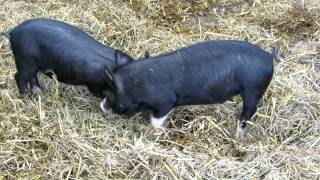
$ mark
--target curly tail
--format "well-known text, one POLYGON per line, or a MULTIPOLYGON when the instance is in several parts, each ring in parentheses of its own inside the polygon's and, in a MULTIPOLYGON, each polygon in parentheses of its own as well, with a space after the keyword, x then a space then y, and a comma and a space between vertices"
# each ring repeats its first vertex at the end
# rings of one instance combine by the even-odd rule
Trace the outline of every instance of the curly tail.
POLYGON ((1 32, 1 36, 2 35, 6 37, 10 40, 11 38, 11 32, 1 32))

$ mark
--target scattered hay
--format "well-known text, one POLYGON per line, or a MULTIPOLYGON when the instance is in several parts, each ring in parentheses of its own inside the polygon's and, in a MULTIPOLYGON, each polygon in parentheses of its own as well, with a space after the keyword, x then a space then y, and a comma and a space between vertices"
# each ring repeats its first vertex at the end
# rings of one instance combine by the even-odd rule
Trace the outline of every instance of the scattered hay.
POLYGON ((260 24, 263 27, 269 30, 272 29, 276 29, 279 33, 283 33, 289 38, 291 38, 297 40, 301 40, 306 39, 311 37, 315 32, 320 30, 320 23, 319 19, 320 17, 318 12, 314 13, 311 13, 308 9, 297 6, 294 7, 289 9, 286 13, 282 14, 278 17, 274 18, 274 17, 264 19, 260 24), (273 18, 275 19, 270 19, 273 18))
POLYGON ((99 109, 99 99, 93 98, 85 88, 65 85, 40 75, 40 82, 44 90, 44 97, 20 99, 14 79, 15 67, 13 58, 7 39, 0 37, 0 179, 34 178, 75 179, 135 178, 148 179, 154 178, 175 179, 320 179, 320 59, 319 4, 317 0, 289 2, 285 1, 218 0, 214 1, 204 0, 176 0, 160 1, 148 0, 126 1, 106 0, 102 1, 30 0, 27 1, 0 1, 0 31, 6 31, 26 19, 34 17, 45 17, 63 20, 84 30, 100 41, 112 47, 118 48, 138 58, 143 56, 145 50, 150 50, 152 55, 163 53, 191 43, 213 39, 246 39, 268 50, 275 45, 281 48, 282 63, 276 63, 274 78, 260 103, 253 122, 248 128, 245 139, 238 139, 234 137, 236 127, 241 110, 241 100, 238 96, 221 105, 181 107, 174 111, 168 122, 166 131, 150 131, 147 113, 128 119, 118 116, 104 116, 99 109), (303 8, 298 10, 295 6, 303 8))

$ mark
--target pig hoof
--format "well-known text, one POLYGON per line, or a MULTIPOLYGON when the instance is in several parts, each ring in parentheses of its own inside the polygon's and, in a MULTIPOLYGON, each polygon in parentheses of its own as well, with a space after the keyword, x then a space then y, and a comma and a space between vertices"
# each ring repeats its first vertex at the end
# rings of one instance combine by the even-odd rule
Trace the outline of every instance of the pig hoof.
POLYGON ((28 97, 26 93, 19 93, 18 97, 22 99, 26 98, 27 97, 28 97))
POLYGON ((42 91, 41 91, 40 87, 36 86, 33 86, 32 89, 32 93, 39 96, 42 95, 42 91))
POLYGON ((161 117, 162 118, 157 118, 152 116, 151 119, 151 124, 154 129, 160 129, 164 128, 162 127, 165 120, 166 120, 167 116, 161 117))
POLYGON ((161 119, 156 118, 152 117, 151 120, 151 124, 154 129, 161 129, 163 124, 163 120, 162 122, 161 119))
POLYGON ((240 120, 240 125, 239 125, 237 134, 237 138, 243 138, 245 133, 245 129, 247 124, 247 121, 246 120, 242 120, 241 122, 240 120))
POLYGON ((237 138, 243 139, 242 138, 244 137, 245 129, 244 129, 240 127, 239 128, 237 134, 237 138))
POLYGON ((151 124, 153 128, 158 129, 162 129, 162 126, 165 121, 170 113, 172 112, 172 108, 167 114, 162 117, 158 118, 157 118, 152 115, 151 118, 151 124))

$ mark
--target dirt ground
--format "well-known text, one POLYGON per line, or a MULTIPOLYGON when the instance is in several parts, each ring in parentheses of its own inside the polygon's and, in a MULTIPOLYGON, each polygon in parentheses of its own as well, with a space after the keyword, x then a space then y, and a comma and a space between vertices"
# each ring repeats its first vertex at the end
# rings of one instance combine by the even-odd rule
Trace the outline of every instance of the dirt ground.
POLYGON ((139 59, 147 49, 153 56, 197 42, 218 39, 246 39, 270 52, 273 45, 280 48, 281 62, 276 62, 274 76, 243 139, 236 138, 235 135, 242 106, 240 97, 236 97, 222 104, 203 106, 190 106, 177 108, 168 120, 165 131, 151 131, 147 113, 129 119, 119 116, 106 116, 99 109, 99 99, 92 96, 86 88, 66 85, 40 75, 40 82, 43 88, 43 96, 20 98, 14 79, 16 70, 9 42, 5 37, 0 37, 0 179, 103 179, 110 178, 177 179, 320 179, 320 4, 319 0, 280 1, 270 0, 265 2, 260 0, 125 0, 24 0, 0 0, 0 32, 8 31, 19 23, 29 18, 42 17, 51 18, 65 21, 82 29, 104 44, 119 49, 139 59))

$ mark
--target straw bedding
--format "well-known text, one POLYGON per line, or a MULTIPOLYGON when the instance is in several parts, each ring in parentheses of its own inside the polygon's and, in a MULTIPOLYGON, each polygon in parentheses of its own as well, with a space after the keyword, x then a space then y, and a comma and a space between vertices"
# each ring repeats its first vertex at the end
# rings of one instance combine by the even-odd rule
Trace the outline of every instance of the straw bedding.
POLYGON ((119 116, 106 116, 99 109, 99 99, 92 97, 85 87, 69 86, 39 74, 44 96, 20 98, 14 79, 16 69, 8 40, 3 36, 0 40, 0 179, 14 179, 18 178, 37 179, 47 178, 54 179, 81 179, 132 178, 191 179, 195 178, 224 179, 320 179, 320 173, 320 6, 317 0, 299 1, 219 0, 167 0, 163 1, 151 0, 69 0, 51 0, 47 1, 33 0, 17 1, 1 0, 0 5, 0 32, 7 31, 26 19, 37 17, 46 17, 65 21, 82 29, 106 45, 120 49, 136 58, 141 58, 146 50, 154 56, 193 43, 215 39, 247 39, 270 52, 272 46, 280 47, 282 61, 276 63, 274 76, 243 139, 236 138, 235 134, 241 109, 241 97, 235 97, 223 104, 203 106, 191 106, 177 108, 168 120, 165 131, 151 130, 147 113, 129 119, 119 116))

